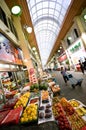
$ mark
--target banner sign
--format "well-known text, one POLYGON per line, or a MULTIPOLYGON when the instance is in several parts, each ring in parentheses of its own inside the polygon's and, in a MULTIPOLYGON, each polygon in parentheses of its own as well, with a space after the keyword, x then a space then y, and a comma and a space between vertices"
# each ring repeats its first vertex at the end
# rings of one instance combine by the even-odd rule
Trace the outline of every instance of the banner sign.
POLYGON ((13 46, 12 42, 8 39, 2 34, 0 32, 0 60, 7 61, 7 62, 11 62, 19 64, 22 64, 22 58, 21 60, 19 49, 13 46))

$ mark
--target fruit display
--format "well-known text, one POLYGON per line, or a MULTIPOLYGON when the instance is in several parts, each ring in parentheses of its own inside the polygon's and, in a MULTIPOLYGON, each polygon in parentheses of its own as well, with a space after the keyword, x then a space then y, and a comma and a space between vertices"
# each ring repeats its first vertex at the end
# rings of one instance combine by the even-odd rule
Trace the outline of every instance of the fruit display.
POLYGON ((44 118, 44 112, 39 112, 39 118, 42 119, 44 118))
POLYGON ((39 84, 36 83, 30 86, 30 91, 33 92, 38 92, 39 88, 39 84))
POLYGON ((70 100, 69 102, 72 106, 76 108, 79 107, 80 103, 78 101, 74 100, 70 100))
POLYGON ((40 106, 39 109, 40 110, 44 110, 44 106, 40 106))
POLYGON ((47 103, 46 108, 50 108, 51 106, 52 105, 48 104, 47 103))
POLYGON ((53 113, 55 118, 59 117, 58 116, 58 110, 57 112, 58 107, 57 106, 60 100, 57 96, 55 97, 53 97, 52 104, 53 104, 52 107, 53 113))
POLYGON ((48 108, 46 108, 45 111, 46 115, 48 113, 51 113, 51 110, 48 108))
POLYGON ((53 104, 57 103, 61 100, 57 97, 53 97, 53 101, 52 99, 53 104))
POLYGON ((38 119, 38 124, 50 121, 54 121, 54 118, 52 110, 52 101, 50 100, 49 93, 48 91, 42 90, 41 92, 41 96, 40 100, 41 98, 39 107, 38 111, 39 109, 39 113, 38 116, 39 114, 38 119))
POLYGON ((68 116, 69 120, 70 120, 71 124, 73 130, 82 130, 80 129, 86 125, 86 123, 77 113, 76 111, 74 114, 68 116))
POLYGON ((11 110, 3 110, 5 111, 1 111, 0 114, 0 125, 1 123, 10 111, 11 110))
POLYGON ((48 88, 48 84, 45 82, 41 83, 39 85, 39 90, 47 90, 48 88))
POLYGON ((42 102, 44 100, 48 100, 49 98, 49 92, 47 91, 42 90, 41 94, 42 102))
POLYGON ((1 123, 1 125, 7 125, 18 124, 19 122, 20 117, 23 110, 23 107, 20 107, 10 110, 10 112, 9 112, 1 123))
POLYGON ((38 106, 34 104, 30 104, 30 105, 26 107, 21 117, 20 122, 22 123, 26 123, 31 122, 37 120, 38 114, 37 110, 38 112, 38 106))
POLYGON ((86 113, 86 109, 83 105, 82 107, 76 109, 76 112, 79 114, 77 115, 84 116, 86 113))
POLYGON ((58 115, 57 117, 58 123, 60 130, 72 130, 71 126, 67 118, 67 116, 66 116, 61 104, 59 103, 55 106, 57 107, 58 115))
POLYGON ((63 98, 60 99, 60 102, 63 108, 66 113, 67 117, 69 115, 72 115, 75 111, 75 110, 67 100, 67 99, 63 97, 63 98))
POLYGON ((55 86, 51 86, 51 89, 53 93, 59 92, 60 91, 60 87, 57 87, 57 85, 53 85, 55 86))
POLYGON ((84 112, 82 113, 86 114, 86 107, 84 106, 80 107, 80 109, 84 112))
POLYGON ((58 116, 58 110, 57 112, 58 106, 57 108, 58 103, 54 103, 56 104, 53 104, 52 108, 53 114, 55 118, 56 120, 58 116))
POLYGON ((16 103, 14 107, 15 108, 19 107, 20 106, 26 107, 28 100, 30 97, 30 92, 26 92, 26 93, 22 95, 16 103))
POLYGON ((46 113, 45 115, 45 119, 48 119, 52 117, 52 113, 46 113))
POLYGON ((39 98, 31 98, 29 102, 30 104, 34 104, 32 103, 37 104, 39 103, 39 98))
POLYGON ((16 98, 12 99, 11 99, 6 102, 3 106, 3 110, 4 109, 6 108, 7 110, 7 108, 12 109, 16 103, 18 99, 16 98))

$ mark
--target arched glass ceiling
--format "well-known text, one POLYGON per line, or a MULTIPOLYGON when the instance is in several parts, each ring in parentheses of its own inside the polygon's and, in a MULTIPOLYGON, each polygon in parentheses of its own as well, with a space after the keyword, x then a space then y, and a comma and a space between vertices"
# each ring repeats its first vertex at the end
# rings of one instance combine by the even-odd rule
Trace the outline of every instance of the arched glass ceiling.
POLYGON ((32 21, 34 28, 35 33, 38 46, 40 53, 40 55, 43 67, 45 65, 48 59, 54 45, 57 37, 61 28, 62 23, 64 19, 65 15, 70 4, 71 0, 27 0, 29 11, 30 9, 30 13, 32 21))

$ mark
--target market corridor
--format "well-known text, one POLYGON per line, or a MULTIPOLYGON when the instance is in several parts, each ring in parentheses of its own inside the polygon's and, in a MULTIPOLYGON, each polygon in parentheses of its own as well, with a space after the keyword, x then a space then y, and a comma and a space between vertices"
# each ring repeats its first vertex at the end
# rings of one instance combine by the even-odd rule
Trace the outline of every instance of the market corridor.
POLYGON ((67 86, 66 86, 60 71, 53 71, 52 74, 56 77, 57 83, 57 85, 58 83, 61 89, 61 95, 65 97, 69 100, 72 99, 76 99, 80 101, 84 104, 86 105, 86 74, 84 75, 80 72, 69 71, 69 73, 70 73, 75 77, 78 79, 83 78, 83 81, 81 87, 80 86, 76 86, 75 89, 72 88, 69 82, 67 86))

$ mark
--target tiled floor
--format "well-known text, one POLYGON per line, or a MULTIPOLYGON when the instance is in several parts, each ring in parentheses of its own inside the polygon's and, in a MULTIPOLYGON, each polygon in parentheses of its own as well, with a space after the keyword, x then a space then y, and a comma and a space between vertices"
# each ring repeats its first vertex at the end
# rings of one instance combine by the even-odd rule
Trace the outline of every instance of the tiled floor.
POLYGON ((54 74, 56 77, 57 82, 60 86, 61 90, 61 95, 65 97, 69 100, 72 99, 76 99, 80 101, 84 104, 86 105, 86 71, 84 75, 80 72, 69 71, 69 73, 70 73, 77 79, 83 78, 83 81, 81 87, 80 86, 76 86, 75 89, 72 88, 70 82, 68 82, 68 85, 65 85, 65 83, 61 74, 60 71, 53 71, 52 74, 54 74))

